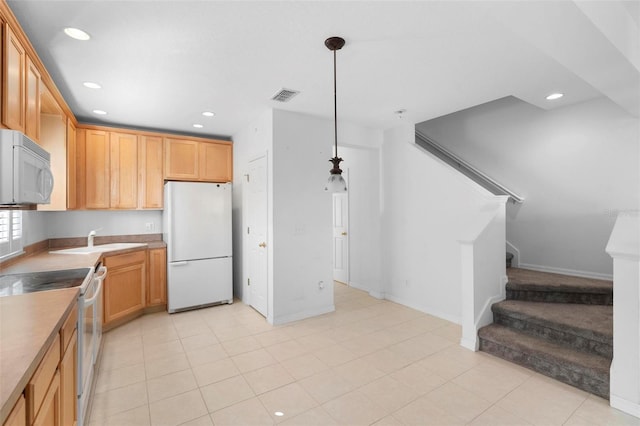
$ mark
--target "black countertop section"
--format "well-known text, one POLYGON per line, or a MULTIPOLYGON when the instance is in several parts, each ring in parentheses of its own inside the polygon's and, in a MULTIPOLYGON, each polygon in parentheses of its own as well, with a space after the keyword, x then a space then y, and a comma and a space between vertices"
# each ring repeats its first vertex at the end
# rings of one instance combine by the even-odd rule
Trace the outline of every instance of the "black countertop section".
POLYGON ((80 286, 93 268, 78 268, 75 269, 21 273, 0 275, 0 297, 31 293, 40 291, 62 289, 80 286))

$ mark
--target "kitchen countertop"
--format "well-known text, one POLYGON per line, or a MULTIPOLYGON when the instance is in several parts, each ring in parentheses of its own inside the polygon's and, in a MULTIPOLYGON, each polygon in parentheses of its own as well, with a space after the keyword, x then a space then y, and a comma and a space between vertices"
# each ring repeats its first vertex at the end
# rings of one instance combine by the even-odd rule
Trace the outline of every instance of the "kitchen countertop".
POLYGON ((43 358, 47 350, 52 343, 65 318, 75 305, 80 290, 76 288, 54 290, 0 298, 0 425, 4 422, 43 358))
MULTIPOLYGON (((68 289, 45 291, 14 296, 0 297, 0 426, 4 422, 53 341, 63 321, 75 304, 79 293, 79 287, 68 289)), ((3 274, 60 270, 93 267, 107 254, 112 255, 141 250, 166 247, 165 242, 161 241, 147 241, 145 246, 110 251, 85 254, 59 254, 43 251, 17 259, 8 266, 1 268, 3 274)), ((48 250, 57 250, 65 247, 56 247, 48 250)))

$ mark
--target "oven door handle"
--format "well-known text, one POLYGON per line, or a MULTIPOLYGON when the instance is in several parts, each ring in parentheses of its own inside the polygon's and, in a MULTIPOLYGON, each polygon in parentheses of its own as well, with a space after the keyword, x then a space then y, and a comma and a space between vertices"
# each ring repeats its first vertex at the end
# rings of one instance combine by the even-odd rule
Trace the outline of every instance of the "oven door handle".
POLYGON ((98 271, 97 275, 93 279, 98 282, 96 290, 92 298, 85 299, 84 304, 86 306, 91 306, 98 298, 102 289, 102 285, 105 278, 107 274, 107 266, 101 266, 98 271))

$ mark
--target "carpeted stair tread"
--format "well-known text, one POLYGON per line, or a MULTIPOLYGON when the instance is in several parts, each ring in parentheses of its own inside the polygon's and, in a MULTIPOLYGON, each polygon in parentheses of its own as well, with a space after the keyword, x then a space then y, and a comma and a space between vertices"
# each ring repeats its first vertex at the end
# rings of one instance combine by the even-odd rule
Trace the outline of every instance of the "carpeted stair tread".
POLYGON ((516 363, 545 375, 605 398, 609 398, 609 370, 611 361, 607 358, 592 354, 578 351, 541 339, 521 333, 507 327, 495 324, 491 324, 480 329, 478 333, 480 340, 480 349, 499 357, 516 363))
POLYGON ((492 305, 492 311, 496 314, 509 316, 526 322, 544 326, 552 329, 577 335, 582 337, 611 345, 613 337, 613 306, 531 302, 515 300, 505 300, 492 305))
POLYGON ((521 333, 508 327, 496 324, 492 324, 479 329, 479 337, 524 353, 536 356, 545 357, 549 357, 566 363, 568 367, 578 371, 586 371, 593 370, 595 374, 608 381, 608 378, 611 360, 605 357, 579 351, 541 339, 521 333))
POLYGON ((613 294, 613 285, 612 281, 586 278, 530 270, 517 268, 508 268, 507 273, 508 277, 507 290, 551 291, 573 293, 586 293, 609 294, 613 294))

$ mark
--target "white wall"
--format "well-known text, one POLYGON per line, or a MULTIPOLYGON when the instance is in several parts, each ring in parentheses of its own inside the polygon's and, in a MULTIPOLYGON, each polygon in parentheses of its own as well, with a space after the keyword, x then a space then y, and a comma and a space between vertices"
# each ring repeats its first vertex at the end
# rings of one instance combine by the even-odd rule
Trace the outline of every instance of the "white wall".
MULTIPOLYGON (((331 166, 328 160, 333 156, 333 122, 327 119, 271 109, 263 114, 234 136, 234 245, 235 281, 234 294, 248 304, 246 257, 244 246, 246 222, 243 189, 249 160, 266 153, 268 160, 268 194, 269 298, 269 322, 281 323, 333 310, 332 248, 332 196, 323 191, 331 166), (324 289, 318 288, 322 280, 324 289)), ((380 287, 379 252, 380 229, 379 214, 379 147, 382 142, 382 131, 340 122, 339 131, 339 153, 345 160, 344 167, 349 169, 353 186, 350 190, 352 250, 352 275, 362 286, 373 290, 380 287)))
POLYGON ((332 194, 324 191, 324 186, 329 174, 329 164, 327 160, 332 157, 332 122, 321 118, 278 110, 274 110, 273 115, 273 225, 272 244, 274 283, 273 291, 274 323, 281 323, 316 315, 334 310, 333 299, 332 236, 332 194), (318 288, 321 281, 324 288, 318 288))
POLYGON ((637 211, 640 205, 639 120, 631 116, 607 99, 598 99, 549 111, 544 111, 514 98, 505 98, 417 125, 422 132, 525 198, 523 205, 509 204, 507 208, 507 239, 520 250, 520 266, 552 271, 611 278, 613 262, 604 250, 618 211, 637 211))
POLYGON ((34 210, 26 210, 22 212, 23 228, 23 246, 29 245, 48 239, 48 231, 45 219, 45 214, 34 210))
POLYGON ((41 212, 37 213, 43 222, 46 229, 46 238, 82 237, 86 237, 91 230, 101 228, 97 233, 98 236, 141 234, 155 234, 162 233, 162 210, 148 210, 140 211, 126 210, 124 211, 76 211, 54 212, 41 212), (152 224, 152 230, 146 230, 146 224, 152 224))
POLYGON ((414 128, 413 122, 385 131, 381 155, 382 161, 381 170, 384 194, 382 218, 382 261, 385 298, 455 322, 461 322, 461 265, 459 240, 462 236, 460 231, 482 211, 489 193, 415 145, 414 128))

